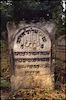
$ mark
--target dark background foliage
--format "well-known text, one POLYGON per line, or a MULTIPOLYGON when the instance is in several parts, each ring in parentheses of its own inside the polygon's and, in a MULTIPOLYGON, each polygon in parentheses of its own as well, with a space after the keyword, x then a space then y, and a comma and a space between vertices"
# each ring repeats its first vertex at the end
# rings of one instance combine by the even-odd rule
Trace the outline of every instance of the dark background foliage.
POLYGON ((1 31, 6 29, 6 23, 9 21, 15 21, 19 22, 21 20, 26 20, 27 22, 31 22, 29 21, 34 20, 35 22, 40 20, 44 20, 43 19, 47 21, 47 20, 51 20, 51 19, 55 21, 56 25, 56 37, 60 35, 65 34, 65 18, 62 20, 61 18, 63 14, 64 14, 66 13, 61 11, 64 11, 61 9, 63 9, 61 0, 22 0, 18 1, 14 0, 4 0, 0 2, 1 8, 0 6, 1 14, 1 28, 0 26, 1 31))

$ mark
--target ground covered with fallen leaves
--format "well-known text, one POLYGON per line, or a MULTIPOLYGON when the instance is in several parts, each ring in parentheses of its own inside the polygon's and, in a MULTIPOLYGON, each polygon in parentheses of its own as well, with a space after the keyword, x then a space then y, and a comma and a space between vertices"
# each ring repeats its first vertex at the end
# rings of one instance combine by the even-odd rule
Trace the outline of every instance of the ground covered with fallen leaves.
POLYGON ((0 95, 1 100, 10 100, 14 99, 17 100, 15 99, 20 100, 20 99, 23 100, 65 100, 65 84, 66 86, 65 81, 65 62, 63 60, 57 59, 56 58, 55 65, 55 89, 51 91, 47 91, 43 89, 38 88, 32 89, 21 89, 17 91, 11 91, 10 82, 10 76, 9 67, 10 61, 9 57, 10 59, 8 45, 6 41, 2 40, 0 40, 1 54, 1 60, 0 58, 1 66, 1 71, 0 69, 1 73, 0 77, 1 83, 0 85, 1 89, 1 97, 0 95))

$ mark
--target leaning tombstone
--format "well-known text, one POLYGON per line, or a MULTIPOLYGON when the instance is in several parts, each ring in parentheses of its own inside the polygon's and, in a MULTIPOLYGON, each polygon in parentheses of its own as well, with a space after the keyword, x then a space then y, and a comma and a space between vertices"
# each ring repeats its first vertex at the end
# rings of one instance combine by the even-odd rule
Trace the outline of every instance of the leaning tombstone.
POLYGON ((52 37, 55 32, 54 30, 55 28, 53 27, 55 27, 54 23, 50 22, 39 22, 34 24, 34 23, 27 24, 23 21, 19 21, 21 22, 17 25, 13 22, 9 22, 7 23, 8 37, 10 53, 10 63, 11 79, 11 86, 12 90, 17 90, 21 88, 28 88, 26 89, 33 88, 41 88, 49 90, 49 89, 53 89, 54 87, 54 74, 51 69, 52 69, 52 60, 51 51, 52 41, 52 37))
POLYGON ((65 49, 66 45, 65 43, 66 39, 66 35, 64 35, 60 36, 57 40, 56 45, 56 58, 60 59, 61 60, 65 60, 65 53, 66 53, 65 49))

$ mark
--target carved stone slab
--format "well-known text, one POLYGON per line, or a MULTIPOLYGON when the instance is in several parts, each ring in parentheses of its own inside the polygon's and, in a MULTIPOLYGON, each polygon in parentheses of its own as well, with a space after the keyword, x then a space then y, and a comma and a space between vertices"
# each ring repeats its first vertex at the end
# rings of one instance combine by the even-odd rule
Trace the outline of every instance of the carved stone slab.
POLYGON ((34 25, 30 25, 26 26, 26 24, 24 27, 16 29, 15 28, 13 29, 15 33, 14 34, 11 32, 14 32, 9 30, 11 29, 7 28, 9 33, 11 33, 8 37, 10 38, 9 42, 10 44, 9 48, 10 47, 11 63, 11 85, 12 89, 16 90, 20 88, 38 88, 36 87, 47 89, 52 89, 54 86, 53 79, 54 81, 53 73, 51 71, 51 39, 49 34, 46 29, 42 29, 40 26, 39 28, 37 24, 36 26, 34 25))
POLYGON ((66 46, 65 42, 66 40, 66 36, 64 35, 62 36, 60 36, 57 41, 56 44, 56 58, 62 59, 65 60, 65 56, 66 52, 65 50, 66 46))

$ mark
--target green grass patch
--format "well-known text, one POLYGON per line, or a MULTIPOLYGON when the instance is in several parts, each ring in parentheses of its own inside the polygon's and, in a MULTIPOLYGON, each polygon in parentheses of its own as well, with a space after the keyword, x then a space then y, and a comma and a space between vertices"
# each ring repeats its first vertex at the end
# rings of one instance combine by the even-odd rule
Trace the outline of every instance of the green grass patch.
POLYGON ((45 96, 48 96, 48 93, 46 91, 45 96))
POLYGON ((2 77, 0 77, 1 82, 0 87, 10 87, 10 82, 9 82, 2 77))

